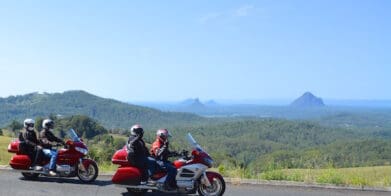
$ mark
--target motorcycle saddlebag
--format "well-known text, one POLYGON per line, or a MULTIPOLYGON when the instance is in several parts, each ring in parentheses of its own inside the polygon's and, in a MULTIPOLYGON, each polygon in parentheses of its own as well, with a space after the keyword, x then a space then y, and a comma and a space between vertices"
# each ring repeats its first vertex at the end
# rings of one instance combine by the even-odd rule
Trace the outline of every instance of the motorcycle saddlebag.
POLYGON ((31 163, 31 161, 28 155, 14 155, 11 159, 9 165, 14 169, 18 169, 27 170, 29 167, 31 163))
POLYGON ((137 185, 140 183, 141 175, 141 174, 138 168, 132 167, 119 167, 117 171, 112 178, 112 182, 116 184, 133 185, 137 185))

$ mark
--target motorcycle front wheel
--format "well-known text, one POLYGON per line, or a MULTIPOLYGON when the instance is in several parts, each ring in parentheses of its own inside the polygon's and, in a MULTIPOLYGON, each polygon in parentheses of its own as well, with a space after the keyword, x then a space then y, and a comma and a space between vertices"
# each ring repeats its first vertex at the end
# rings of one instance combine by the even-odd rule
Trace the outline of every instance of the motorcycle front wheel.
POLYGON ((225 182, 223 178, 221 177, 216 177, 210 182, 211 184, 211 186, 209 187, 203 184, 199 184, 198 191, 199 195, 204 196, 221 196, 224 194, 225 190, 225 182))
POLYGON ((84 171, 79 168, 78 167, 77 175, 80 180, 85 183, 93 182, 96 179, 98 175, 98 168, 95 162, 91 162, 88 167, 85 168, 85 171, 84 171))

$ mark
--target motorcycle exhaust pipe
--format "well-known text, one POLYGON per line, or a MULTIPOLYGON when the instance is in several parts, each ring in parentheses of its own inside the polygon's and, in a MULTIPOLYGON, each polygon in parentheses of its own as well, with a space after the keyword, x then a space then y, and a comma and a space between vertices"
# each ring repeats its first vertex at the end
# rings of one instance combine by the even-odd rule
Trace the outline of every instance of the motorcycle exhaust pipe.
POLYGON ((142 189, 153 190, 157 190, 159 189, 155 186, 139 185, 129 185, 115 184, 115 186, 123 188, 127 188, 142 189))
POLYGON ((34 173, 42 174, 46 174, 45 171, 30 170, 22 170, 12 169, 9 171, 13 172, 22 173, 33 173, 36 174, 34 173))

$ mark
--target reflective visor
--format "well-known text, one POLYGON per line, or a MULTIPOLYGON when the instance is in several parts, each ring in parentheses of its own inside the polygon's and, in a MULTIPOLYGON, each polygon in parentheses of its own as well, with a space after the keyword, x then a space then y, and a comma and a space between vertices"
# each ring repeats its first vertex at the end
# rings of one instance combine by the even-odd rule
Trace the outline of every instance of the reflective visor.
POLYGON ((26 123, 26 126, 29 127, 34 127, 34 123, 26 123))

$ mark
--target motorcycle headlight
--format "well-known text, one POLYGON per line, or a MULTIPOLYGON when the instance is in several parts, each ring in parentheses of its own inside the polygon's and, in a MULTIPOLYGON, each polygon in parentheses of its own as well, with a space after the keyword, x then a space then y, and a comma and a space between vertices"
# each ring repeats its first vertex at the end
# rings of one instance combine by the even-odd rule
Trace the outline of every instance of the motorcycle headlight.
POLYGON ((204 159, 204 163, 209 167, 212 167, 213 163, 213 160, 210 158, 205 157, 204 159))
POLYGON ((76 147, 75 146, 75 150, 83 154, 83 155, 87 155, 88 151, 86 148, 76 147))

